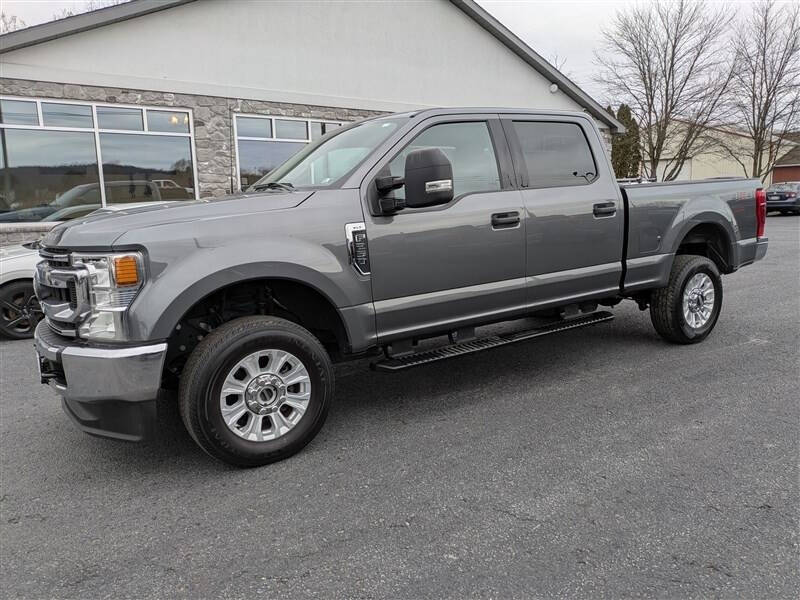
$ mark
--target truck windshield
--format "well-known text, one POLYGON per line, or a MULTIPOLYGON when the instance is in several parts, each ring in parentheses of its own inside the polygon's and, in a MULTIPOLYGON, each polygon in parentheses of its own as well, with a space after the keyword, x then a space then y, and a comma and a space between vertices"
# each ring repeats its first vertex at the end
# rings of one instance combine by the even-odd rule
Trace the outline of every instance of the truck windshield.
POLYGON ((392 117, 370 120, 338 131, 330 137, 325 137, 305 148, 278 167, 254 183, 250 189, 262 188, 272 184, 288 187, 324 187, 332 185, 353 169, 406 121, 409 117, 392 117))

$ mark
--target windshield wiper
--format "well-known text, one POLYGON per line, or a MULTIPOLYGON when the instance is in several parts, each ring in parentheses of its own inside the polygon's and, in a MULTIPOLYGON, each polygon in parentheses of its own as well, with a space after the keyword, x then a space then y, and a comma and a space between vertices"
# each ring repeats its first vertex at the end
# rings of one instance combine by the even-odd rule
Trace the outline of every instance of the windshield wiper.
POLYGON ((270 189, 281 189, 287 191, 294 191, 294 187, 291 183, 287 182, 267 182, 269 183, 257 184, 250 188, 254 191, 258 191, 270 189))

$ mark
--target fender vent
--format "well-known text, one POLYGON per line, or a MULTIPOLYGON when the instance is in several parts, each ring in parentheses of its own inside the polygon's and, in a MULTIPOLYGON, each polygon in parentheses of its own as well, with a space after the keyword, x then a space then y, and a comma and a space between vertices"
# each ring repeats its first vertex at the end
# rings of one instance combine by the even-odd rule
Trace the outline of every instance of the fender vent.
POLYGON ((361 223, 349 223, 345 225, 345 229, 349 256, 351 262, 356 270, 363 275, 370 275, 370 267, 367 234, 364 222, 361 223))

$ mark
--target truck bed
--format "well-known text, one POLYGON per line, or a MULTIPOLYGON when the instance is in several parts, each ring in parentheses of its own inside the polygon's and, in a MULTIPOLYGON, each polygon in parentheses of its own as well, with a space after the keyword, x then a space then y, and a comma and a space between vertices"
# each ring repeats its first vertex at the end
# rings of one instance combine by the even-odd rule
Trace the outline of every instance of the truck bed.
POLYGON ((724 263, 724 272, 731 272, 754 260, 757 246, 756 229, 755 190, 764 186, 758 179, 731 178, 699 181, 634 184, 620 185, 626 214, 623 266, 623 291, 627 293, 666 285, 673 256, 677 253, 690 232, 697 227, 713 230, 720 240, 719 257, 724 263))

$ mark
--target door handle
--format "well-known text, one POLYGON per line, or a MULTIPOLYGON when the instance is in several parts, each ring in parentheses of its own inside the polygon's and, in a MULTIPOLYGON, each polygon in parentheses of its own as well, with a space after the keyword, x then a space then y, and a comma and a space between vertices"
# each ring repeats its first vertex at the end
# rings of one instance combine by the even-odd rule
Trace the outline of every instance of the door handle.
POLYGON ((517 226, 520 222, 519 212, 514 211, 512 212, 496 213, 491 215, 491 223, 493 228, 507 228, 517 226))
POLYGON ((616 206, 615 202, 606 202, 594 204, 593 209, 593 214, 596 216, 613 216, 616 212, 616 206))

